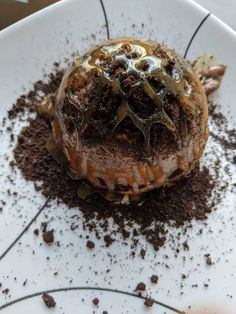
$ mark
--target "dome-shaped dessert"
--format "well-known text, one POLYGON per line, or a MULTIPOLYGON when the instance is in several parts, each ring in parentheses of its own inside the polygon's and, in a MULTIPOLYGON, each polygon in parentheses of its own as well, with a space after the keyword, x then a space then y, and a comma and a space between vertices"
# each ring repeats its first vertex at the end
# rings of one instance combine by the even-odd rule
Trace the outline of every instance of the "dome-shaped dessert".
POLYGON ((201 84, 188 63, 173 51, 158 43, 144 41, 132 39, 121 38, 105 42, 75 60, 63 79, 57 95, 52 123, 53 137, 57 147, 65 156, 70 176, 74 179, 85 178, 94 186, 103 190, 110 196, 118 195, 122 196, 127 195, 134 199, 146 191, 171 184, 195 169, 202 154, 208 136, 207 125, 208 113, 206 97, 201 84))

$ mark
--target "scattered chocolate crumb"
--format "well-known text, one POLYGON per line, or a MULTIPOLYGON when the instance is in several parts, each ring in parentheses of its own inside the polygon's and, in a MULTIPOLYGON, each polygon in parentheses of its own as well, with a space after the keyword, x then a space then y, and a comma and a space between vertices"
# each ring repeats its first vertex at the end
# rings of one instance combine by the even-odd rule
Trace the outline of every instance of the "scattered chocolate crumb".
POLYGON ((212 266, 214 264, 210 255, 211 254, 205 254, 206 260, 206 262, 208 266, 212 266))
POLYGON ((35 229, 33 230, 35 231, 33 231, 36 236, 40 235, 39 234, 39 229, 37 228, 35 229))
POLYGON ((151 277, 151 281, 153 284, 157 284, 159 279, 160 278, 156 275, 152 275, 151 277))
POLYGON ((109 235, 105 235, 104 238, 105 244, 106 242, 106 247, 108 247, 116 240, 114 239, 109 235))
POLYGON ((193 289, 194 288, 197 288, 198 286, 198 284, 192 284, 193 289))
POLYGON ((122 234, 124 239, 126 239, 130 237, 130 231, 129 233, 126 229, 122 229, 122 234))
POLYGON ((189 246, 187 241, 188 240, 184 241, 183 246, 184 250, 189 250, 189 246))
POLYGON ((181 278, 184 279, 188 278, 187 277, 187 275, 183 274, 182 274, 181 278))
POLYGON ((10 136, 10 141, 13 142, 15 138, 15 137, 13 133, 11 133, 10 136))
POLYGON ((92 249, 96 246, 95 245, 93 241, 88 240, 86 246, 88 247, 86 248, 92 249))
POLYGON ((42 231, 44 234, 47 230, 47 222, 42 222, 41 225, 42 231))
POLYGON ((53 243, 54 241, 54 231, 53 229, 49 231, 45 231, 43 234, 43 238, 44 242, 48 243, 46 244, 53 243))
POLYGON ((146 298, 144 302, 144 305, 147 307, 152 307, 154 302, 155 301, 151 298, 146 298))
POLYGON ((42 298, 45 304, 48 308, 54 308, 56 305, 56 303, 53 297, 46 293, 45 292, 42 296, 42 298))
POLYGON ((103 311, 102 314, 108 314, 108 312, 107 311, 103 311))
POLYGON ((97 298, 95 298, 92 300, 93 304, 97 306, 99 303, 99 299, 97 298))
POLYGON ((142 248, 140 252, 140 254, 143 260, 145 258, 146 252, 143 248, 142 248))
POLYGON ((7 289, 2 290, 2 293, 6 295, 9 294, 9 290, 10 292, 9 288, 5 288, 7 289))
POLYGON ((139 291, 137 290, 141 291, 145 291, 146 290, 146 286, 145 283, 141 282, 139 283, 138 284, 135 290, 135 291, 139 291))

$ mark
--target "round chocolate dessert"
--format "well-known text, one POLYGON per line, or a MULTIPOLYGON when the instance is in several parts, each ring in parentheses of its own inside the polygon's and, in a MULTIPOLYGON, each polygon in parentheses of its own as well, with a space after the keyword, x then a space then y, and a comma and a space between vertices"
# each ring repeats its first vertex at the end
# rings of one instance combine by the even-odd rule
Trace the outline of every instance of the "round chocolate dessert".
POLYGON ((94 49, 75 59, 72 65, 65 75, 56 96, 55 105, 51 108, 52 124, 52 139, 48 143, 48 148, 56 159, 64 163, 68 168, 69 175, 76 180, 85 179, 104 194, 107 198, 114 199, 128 196, 132 199, 137 199, 142 193, 155 188, 172 184, 195 169, 198 164, 208 137, 207 121, 208 117, 208 109, 205 93, 200 82, 189 64, 175 52, 158 43, 126 38, 121 38, 105 42, 94 49))

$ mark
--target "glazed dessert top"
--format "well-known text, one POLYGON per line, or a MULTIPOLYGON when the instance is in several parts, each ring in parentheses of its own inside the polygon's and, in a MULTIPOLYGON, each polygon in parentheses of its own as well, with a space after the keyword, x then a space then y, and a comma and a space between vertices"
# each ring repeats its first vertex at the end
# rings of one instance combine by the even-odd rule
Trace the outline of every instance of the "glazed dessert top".
POLYGON ((159 44, 131 39, 117 39, 103 44, 76 59, 64 78, 57 97, 57 113, 60 124, 64 124, 65 130, 71 134, 75 132, 81 138, 93 141, 95 139, 104 145, 104 141, 112 137, 118 140, 125 140, 132 144, 133 137, 123 133, 136 129, 136 140, 143 141, 146 148, 156 148, 158 143, 151 134, 157 132, 153 126, 160 126, 159 134, 165 132, 167 137, 173 138, 173 143, 177 142, 179 138, 185 138, 190 124, 187 120, 186 115, 194 116, 196 110, 194 106, 199 104, 193 103, 194 81, 194 75, 190 66, 172 51, 159 44), (89 134, 93 134, 90 139, 89 134), (126 118, 130 120, 125 122, 126 118))

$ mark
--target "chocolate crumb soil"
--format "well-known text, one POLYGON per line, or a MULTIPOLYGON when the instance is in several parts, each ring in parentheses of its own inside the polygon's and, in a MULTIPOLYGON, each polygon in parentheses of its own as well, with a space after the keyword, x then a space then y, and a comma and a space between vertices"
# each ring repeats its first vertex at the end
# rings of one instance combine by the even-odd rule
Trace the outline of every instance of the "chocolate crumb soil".
MULTIPOLYGON (((93 194, 85 200, 80 199, 77 194, 78 182, 69 178, 65 169, 54 160, 48 152, 45 146, 46 141, 50 135, 51 129, 49 121, 36 114, 36 108, 39 102, 39 91, 46 95, 55 93, 62 79, 63 71, 59 71, 50 75, 49 81, 45 83, 41 81, 35 83, 33 91, 19 98, 8 113, 9 119, 21 120, 26 117, 26 113, 35 113, 33 117, 27 119, 29 124, 22 129, 17 139, 17 143, 14 149, 14 155, 15 161, 10 162, 11 167, 18 167, 21 171, 26 180, 34 181, 35 190, 50 198, 64 203, 70 208, 79 208, 83 214, 83 227, 87 230, 96 234, 102 229, 107 233, 108 223, 111 218, 116 226, 115 232, 120 233, 124 239, 131 237, 133 241, 137 242, 136 236, 143 236, 157 250, 164 245, 168 231, 166 224, 176 227, 180 227, 194 219, 205 220, 209 214, 219 202, 226 186, 221 186, 221 193, 214 193, 220 183, 204 165, 199 169, 170 188, 161 188, 149 192, 137 203, 126 206, 122 205, 112 204, 97 194, 93 194), (132 232, 135 224, 135 233, 132 232)), ((221 122, 222 117, 215 113, 215 108, 211 105, 210 110, 211 120, 215 121, 216 131, 222 126, 221 122)), ((115 240, 111 235, 106 234, 103 238, 107 247, 111 245, 115 240)), ((215 173, 219 172, 221 163, 219 159, 212 167, 215 173)), ((236 137, 231 129, 230 138, 236 137)))
MULTIPOLYGON (((96 228, 90 221, 96 216, 98 220, 113 218, 114 222, 118 225, 118 229, 123 235, 127 235, 124 230, 129 223, 136 223, 140 226, 138 233, 144 235, 149 242, 152 243, 156 250, 165 243, 165 230, 163 223, 172 220, 178 226, 182 225, 185 221, 190 221, 194 218, 201 219, 205 219, 207 214, 211 211, 211 204, 208 203, 208 199, 215 184, 212 179, 207 168, 204 168, 188 177, 169 189, 160 189, 147 193, 140 204, 125 206, 113 205, 97 194, 92 195, 85 201, 79 198, 77 194, 78 182, 74 181, 67 176, 66 170, 53 159, 47 151, 45 147, 45 141, 48 137, 50 133, 50 127, 47 122, 42 118, 36 115, 36 118, 31 120, 28 126, 22 130, 18 138, 18 143, 14 150, 15 161, 18 166, 27 180, 33 180, 35 184, 39 181, 43 183, 37 188, 47 197, 59 200, 65 203, 70 207, 79 207, 84 214, 84 225, 91 231, 96 228), (149 226, 155 221, 154 227, 150 231, 149 226)), ((114 240, 108 235, 103 238, 107 246, 111 245, 114 240)))

